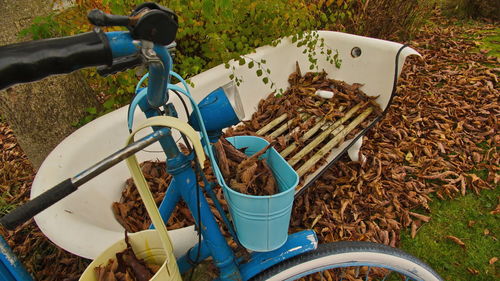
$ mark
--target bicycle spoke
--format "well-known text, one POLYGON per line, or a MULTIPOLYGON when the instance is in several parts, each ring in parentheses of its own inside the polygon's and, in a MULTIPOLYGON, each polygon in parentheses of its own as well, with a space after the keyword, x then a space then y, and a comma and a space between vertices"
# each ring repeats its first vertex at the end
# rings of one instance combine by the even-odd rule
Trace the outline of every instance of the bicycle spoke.
POLYGON ((341 273, 340 276, 341 277, 340 281, 343 281, 344 279, 344 277, 346 273, 344 272, 346 272, 346 268, 343 268, 341 273))
POLYGON ((360 271, 360 266, 358 266, 357 268, 356 266, 355 277, 358 278, 360 271))
POLYGON ((368 266, 367 273, 366 274, 365 281, 368 281, 369 273, 371 268, 372 267, 368 266))
POLYGON ((390 271, 384 276, 385 277, 381 280, 384 281, 388 278, 387 277, 391 275, 392 271, 390 271))

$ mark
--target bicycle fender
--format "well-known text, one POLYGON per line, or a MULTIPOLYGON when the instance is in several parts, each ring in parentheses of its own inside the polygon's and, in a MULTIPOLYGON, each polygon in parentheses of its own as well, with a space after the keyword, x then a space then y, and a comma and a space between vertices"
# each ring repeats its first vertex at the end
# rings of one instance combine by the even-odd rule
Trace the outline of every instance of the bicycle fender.
POLYGON ((281 247, 273 251, 267 252, 255 252, 251 253, 251 257, 248 262, 240 266, 240 272, 244 280, 248 280, 263 271, 283 261, 293 257, 316 249, 318 245, 318 240, 314 230, 305 230, 296 233, 290 234, 285 244, 281 247))

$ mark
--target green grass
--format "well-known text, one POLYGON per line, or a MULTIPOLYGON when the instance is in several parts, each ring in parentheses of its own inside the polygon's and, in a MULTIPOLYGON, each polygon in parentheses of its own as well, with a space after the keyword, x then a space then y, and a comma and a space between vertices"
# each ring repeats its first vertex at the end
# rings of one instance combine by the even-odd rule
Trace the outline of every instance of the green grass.
POLYGON ((484 49, 491 50, 486 54, 493 56, 500 57, 500 28, 497 28, 493 30, 492 31, 493 34, 488 36, 481 40, 481 45, 482 49, 484 49))
MULTIPOLYGON (((470 194, 451 200, 436 200, 430 204, 432 220, 421 227, 415 239, 411 239, 409 231, 401 232, 401 248, 425 261, 433 268, 446 280, 500 280, 500 260, 490 266, 489 261, 494 257, 500 258, 500 242, 497 237, 500 233, 500 215, 494 215, 490 213, 500 202, 500 186, 497 185, 495 190, 483 190, 480 195, 470 194), (465 249, 451 240, 445 236, 455 236, 465 243, 465 249)), ((488 50, 488 55, 500 57, 500 27, 493 30, 485 30, 475 34, 465 34, 465 38, 476 41, 477 49, 472 51, 478 52, 482 50, 488 50), (477 35, 486 35, 480 40, 477 35)), ((486 181, 488 171, 478 167, 469 171, 486 181)), ((486 152, 490 147, 484 142, 476 144, 486 152)), ((477 24, 473 22, 457 21, 461 24, 477 24)))
MULTIPOLYGON (((487 55, 491 56, 500 57, 500 28, 495 28, 497 29, 489 30, 484 30, 480 31, 478 35, 486 35, 485 37, 476 41, 479 44, 478 47, 473 50, 473 52, 478 52, 482 50, 488 50, 487 55)), ((472 40, 477 36, 473 35, 466 35, 466 38, 471 38, 472 40)), ((495 67, 497 66, 493 66, 491 67, 495 67)))
POLYGON ((0 198, 0 216, 2 216, 8 213, 14 209, 17 205, 15 204, 10 204, 5 200, 4 195, 1 195, 0 198))
POLYGON ((425 261, 433 268, 446 280, 500 280, 500 260, 490 266, 489 260, 494 257, 500 257, 500 243, 497 236, 500 232, 500 215, 489 214, 497 205, 500 198, 500 187, 495 189, 482 191, 480 195, 472 194, 446 201, 436 200, 431 204, 432 220, 421 227, 415 239, 411 239, 409 232, 402 232, 401 237, 401 248, 425 261), (445 237, 450 235, 457 237, 465 243, 465 249, 445 237), (478 274, 471 274, 467 269, 477 270, 478 274))

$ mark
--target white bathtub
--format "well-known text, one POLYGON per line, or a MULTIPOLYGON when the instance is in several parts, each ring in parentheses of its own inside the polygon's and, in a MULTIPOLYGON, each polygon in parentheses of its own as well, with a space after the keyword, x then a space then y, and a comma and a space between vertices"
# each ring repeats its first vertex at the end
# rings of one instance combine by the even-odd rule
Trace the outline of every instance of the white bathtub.
MULTIPOLYGON (((126 164, 121 163, 80 187, 77 191, 35 217, 36 222, 45 235, 57 245, 70 252, 83 257, 92 259, 113 243, 124 236, 124 230, 114 218, 111 208, 112 202, 119 201, 125 180, 130 177, 126 164)), ((100 118, 79 129, 69 136, 52 151, 40 168, 33 183, 31 197, 33 198, 64 179, 73 176, 122 147, 128 134, 126 119, 127 108, 123 107, 100 118)), ((319 71, 323 69, 333 78, 351 83, 364 83, 362 90, 369 95, 380 96, 377 101, 385 109, 390 101, 393 85, 396 55, 403 45, 397 43, 336 32, 320 31, 320 35, 325 41, 326 45, 337 51, 342 62, 340 69, 318 56, 319 71), (351 50, 356 47, 361 50, 361 55, 355 58, 351 56, 351 50)), ((303 74, 310 68, 307 56, 289 40, 284 40, 277 47, 266 46, 247 56, 258 61, 266 59, 265 66, 272 70, 270 76, 278 88, 286 89, 288 85, 287 78, 295 69, 295 62, 299 61, 303 74)), ((249 69, 246 65, 240 66, 236 63, 235 75, 242 77, 244 82, 238 87, 247 118, 254 112, 259 101, 270 93, 269 85, 265 85, 255 73, 256 68, 249 69)), ((220 65, 190 79, 196 85, 191 91, 197 102, 213 90, 230 81, 231 70, 220 65)), ((177 256, 183 253, 197 241, 193 227, 168 232, 173 242, 177 256)), ((163 153, 142 151, 138 155, 139 161, 154 159, 164 159, 163 153)), ((407 55, 419 55, 412 48, 405 48, 400 52, 398 67, 399 73, 407 55)), ((187 119, 179 101, 175 95, 170 96, 178 111, 181 119, 187 119)), ((329 158, 332 159, 345 149, 348 142, 333 150, 329 158)), ((145 150, 152 151, 160 151, 159 145, 155 144, 145 150)), ((136 110, 136 121, 144 120, 142 113, 136 110)), ((307 179, 315 177, 320 170, 307 179)))

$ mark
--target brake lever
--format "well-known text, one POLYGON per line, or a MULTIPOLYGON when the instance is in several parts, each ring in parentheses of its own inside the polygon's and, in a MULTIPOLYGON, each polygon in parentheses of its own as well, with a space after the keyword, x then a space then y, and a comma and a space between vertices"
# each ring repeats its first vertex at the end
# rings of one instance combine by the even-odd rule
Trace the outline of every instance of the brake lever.
POLYGON ((87 16, 90 23, 96 26, 104 27, 107 26, 123 26, 128 28, 133 39, 150 41, 156 44, 166 46, 173 42, 175 39, 178 27, 178 17, 172 10, 168 9, 154 3, 145 3, 145 4, 138 6, 130 16, 125 16, 108 14, 100 10, 96 9, 89 12, 87 16))
POLYGON ((94 9, 89 12, 87 16, 89 21, 94 25, 103 27, 104 26, 129 26, 131 23, 131 18, 127 16, 116 15, 108 14, 98 9, 94 9))
POLYGON ((97 67, 97 72, 100 76, 105 77, 109 75, 113 74, 129 69, 142 65, 144 61, 142 56, 138 54, 130 56, 124 57, 123 57, 116 59, 114 59, 112 65, 110 66, 101 66, 97 67))

